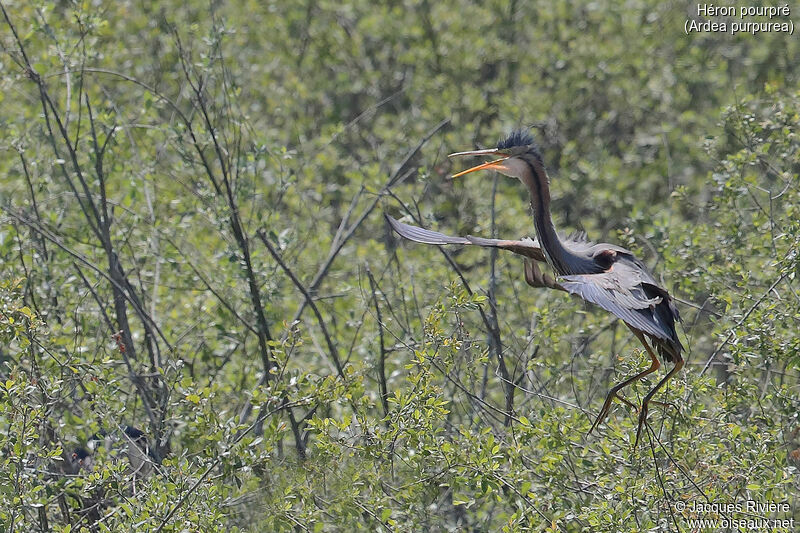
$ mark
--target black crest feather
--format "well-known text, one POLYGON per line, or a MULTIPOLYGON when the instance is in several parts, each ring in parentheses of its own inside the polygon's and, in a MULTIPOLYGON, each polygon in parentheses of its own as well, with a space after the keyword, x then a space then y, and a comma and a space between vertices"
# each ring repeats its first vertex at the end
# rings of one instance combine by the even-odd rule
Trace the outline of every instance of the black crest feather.
POLYGON ((497 146, 498 149, 507 149, 515 147, 531 145, 535 143, 534 139, 529 130, 525 129, 513 130, 505 139, 504 139, 499 142, 497 146))
POLYGON ((541 161, 542 159, 541 153, 532 135, 528 129, 519 129, 513 131, 504 139, 498 143, 497 148, 503 150, 523 146, 529 147, 528 152, 532 153, 535 157, 541 161))

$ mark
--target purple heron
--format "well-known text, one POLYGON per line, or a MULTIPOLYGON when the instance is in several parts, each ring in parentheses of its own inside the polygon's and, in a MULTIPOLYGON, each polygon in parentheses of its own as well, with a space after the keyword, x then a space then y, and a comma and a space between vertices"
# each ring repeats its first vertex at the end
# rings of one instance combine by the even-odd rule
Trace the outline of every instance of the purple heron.
POLYGON ((529 190, 537 239, 507 240, 472 237, 455 237, 405 224, 387 217, 394 230, 407 239, 417 242, 438 245, 453 244, 492 247, 508 250, 525 257, 525 278, 529 285, 566 291, 599 306, 622 320, 632 331, 644 347, 651 359, 650 367, 610 388, 603 405, 589 432, 593 431, 606 417, 615 397, 637 410, 634 404, 619 394, 620 390, 659 369, 661 365, 656 352, 666 361, 674 364, 673 368, 644 396, 639 413, 635 447, 638 443, 652 397, 685 365, 681 353, 683 349, 675 328, 675 321, 680 319, 679 312, 668 292, 660 286, 642 262, 627 249, 608 243, 596 244, 575 236, 563 239, 558 236, 551 218, 549 180, 541 154, 531 135, 524 131, 515 131, 495 148, 454 153, 450 157, 473 156, 492 156, 492 160, 455 174, 454 178, 480 170, 493 170, 520 180, 529 190), (548 264, 556 274, 554 278, 540 269, 536 262, 548 264))

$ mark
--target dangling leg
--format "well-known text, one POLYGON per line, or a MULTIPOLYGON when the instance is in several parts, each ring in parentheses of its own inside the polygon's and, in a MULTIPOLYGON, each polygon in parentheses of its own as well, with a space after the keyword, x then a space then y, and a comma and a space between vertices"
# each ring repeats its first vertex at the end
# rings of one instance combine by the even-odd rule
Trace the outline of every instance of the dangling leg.
POLYGON ((525 280, 530 286, 538 288, 549 288, 559 290, 566 290, 554 280, 549 274, 543 273, 534 260, 526 258, 524 262, 524 268, 525 280))
POLYGON ((636 447, 640 437, 640 432, 644 424, 645 424, 648 411, 648 405, 655 394, 668 380, 684 366, 684 361, 678 353, 678 359, 673 368, 652 390, 647 393, 643 400, 639 416, 636 438, 634 445, 634 450, 636 447))
POLYGON ((633 403, 618 394, 621 389, 655 371, 660 368, 660 363, 655 354, 647 342, 643 334, 629 326, 630 328, 643 345, 651 358, 651 366, 638 374, 627 379, 612 388, 608 394, 601 410, 588 433, 590 434, 602 421, 608 415, 614 396, 636 410, 638 409, 633 403))
MULTIPOLYGON (((652 359, 656 358, 656 357, 652 350, 652 347, 648 346, 646 339, 642 334, 634 330, 629 327, 639 339, 642 344, 646 347, 651 358, 652 359)), ((662 406, 663 407, 671 407, 677 409, 675 405, 669 402, 662 402, 654 400, 651 400, 650 403, 662 406)), ((617 397, 633 408, 638 412, 639 408, 629 401, 622 397, 618 393, 617 397)))

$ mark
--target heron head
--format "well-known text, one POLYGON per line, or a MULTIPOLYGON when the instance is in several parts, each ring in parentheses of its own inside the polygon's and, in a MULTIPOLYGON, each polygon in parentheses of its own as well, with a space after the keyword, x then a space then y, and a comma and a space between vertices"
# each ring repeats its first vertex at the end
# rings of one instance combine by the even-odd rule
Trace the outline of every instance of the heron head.
POLYGON ((528 166, 526 159, 532 158, 541 165, 542 158, 537 145, 528 130, 514 130, 510 135, 498 143, 496 148, 452 153, 447 157, 467 156, 492 156, 496 159, 477 165, 452 176, 456 178, 475 171, 487 169, 495 170, 507 176, 521 179, 528 166))

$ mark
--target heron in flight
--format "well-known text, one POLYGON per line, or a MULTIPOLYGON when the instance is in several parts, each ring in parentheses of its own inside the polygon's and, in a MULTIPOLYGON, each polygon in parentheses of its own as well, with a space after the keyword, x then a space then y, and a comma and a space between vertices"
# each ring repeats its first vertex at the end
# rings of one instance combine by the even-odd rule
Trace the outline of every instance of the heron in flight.
POLYGON ((650 367, 611 388, 589 434, 607 417, 614 397, 637 410, 637 406, 619 394, 620 390, 659 369, 661 365, 655 351, 666 361, 675 365, 645 396, 639 411, 635 448, 646 420, 650 402, 659 389, 683 367, 682 347, 674 323, 681 317, 668 292, 660 286, 642 262, 627 249, 608 243, 594 244, 577 235, 563 239, 558 236, 551 218, 549 180, 541 154, 530 134, 524 131, 515 131, 495 148, 454 153, 450 157, 475 156, 492 156, 492 160, 455 174, 454 178, 480 170, 493 170, 520 180, 529 190, 537 239, 507 240, 472 237, 455 237, 405 224, 387 216, 389 222, 400 235, 412 241, 436 245, 453 244, 492 247, 508 250, 525 257, 525 278, 528 285, 566 291, 603 308, 622 320, 640 341, 651 358, 650 367), (541 270, 537 262, 548 264, 556 274, 556 278, 541 270))

